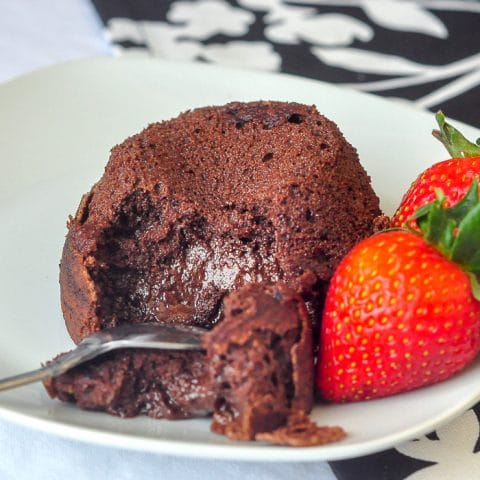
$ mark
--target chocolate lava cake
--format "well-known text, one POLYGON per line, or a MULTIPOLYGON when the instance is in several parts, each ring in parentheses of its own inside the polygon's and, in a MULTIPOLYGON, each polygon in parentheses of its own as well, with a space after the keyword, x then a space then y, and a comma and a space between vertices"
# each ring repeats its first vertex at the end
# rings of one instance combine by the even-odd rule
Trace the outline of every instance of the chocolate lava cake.
POLYGON ((155 418, 179 419, 213 413, 212 431, 223 434, 232 439, 251 440, 262 434, 264 440, 276 443, 300 445, 316 445, 340 439, 344 434, 338 427, 318 427, 306 419, 306 414, 311 410, 313 399, 313 365, 311 323, 303 300, 282 284, 269 287, 252 283, 233 292, 225 298, 223 320, 203 337, 205 352, 162 352, 157 350, 125 349, 107 354, 45 383, 50 395, 64 401, 74 402, 83 408, 99 410, 124 417, 145 414, 155 418))
POLYGON ((234 439, 258 439, 290 445, 312 445, 337 440, 345 434, 340 428, 318 427, 307 418, 313 402, 313 363, 312 326, 320 315, 326 287, 338 263, 356 242, 372 233, 382 218, 377 197, 353 147, 346 141, 334 123, 319 114, 314 106, 277 102, 254 102, 196 109, 171 120, 153 124, 114 148, 101 180, 83 197, 75 216, 70 219, 60 267, 61 303, 68 331, 75 342, 96 331, 125 323, 148 322, 177 323, 205 327, 204 352, 169 352, 135 349, 112 352, 46 383, 50 396, 124 417, 144 414, 157 418, 177 419, 213 414, 212 430, 234 439))
MULTIPOLYGON (((100 329, 125 323, 158 321, 189 324, 211 328, 221 320, 223 299, 226 294, 250 282, 269 284, 282 280, 305 300, 312 319, 318 317, 327 284, 337 264, 352 246, 372 232, 375 219, 380 213, 378 200, 352 146, 346 141, 335 124, 318 113, 314 106, 279 102, 254 102, 196 109, 171 120, 153 124, 114 148, 102 178, 82 200, 75 216, 70 219, 60 270, 62 308, 68 329, 75 342, 100 329)), ((141 354, 115 354, 124 362, 133 362, 141 354)))

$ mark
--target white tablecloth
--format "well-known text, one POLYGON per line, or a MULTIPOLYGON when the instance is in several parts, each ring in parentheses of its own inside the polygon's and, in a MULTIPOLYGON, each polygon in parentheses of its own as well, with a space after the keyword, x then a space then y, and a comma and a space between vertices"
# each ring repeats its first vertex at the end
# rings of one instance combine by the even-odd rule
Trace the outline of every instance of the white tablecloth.
MULTIPOLYGON (((170 457, 96 446, 65 439, 19 426, 0 418, 0 480, 81 480, 114 479, 119 480, 157 478, 163 480, 223 480, 227 479, 258 480, 276 479, 331 480, 335 478, 327 463, 283 464, 226 462, 170 457)), ((111 54, 111 50, 103 36, 100 22, 88 0, 0 0, 0 81, 5 81, 38 68, 65 61, 85 57, 111 54)))
POLYGON ((93 445, 67 440, 0 420, 0 480, 7 480, 132 480, 155 479, 162 480, 292 480, 330 480, 335 478, 327 463, 291 463, 287 464, 269 463, 251 463, 194 459, 150 454, 93 445))

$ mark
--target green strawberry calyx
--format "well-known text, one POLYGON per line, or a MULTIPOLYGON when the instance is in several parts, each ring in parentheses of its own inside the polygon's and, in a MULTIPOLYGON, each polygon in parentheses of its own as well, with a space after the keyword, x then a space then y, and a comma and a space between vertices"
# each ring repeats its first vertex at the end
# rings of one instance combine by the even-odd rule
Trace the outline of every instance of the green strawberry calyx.
POLYGON ((439 130, 433 130, 432 132, 433 136, 439 140, 445 147, 451 156, 456 158, 480 156, 480 138, 476 140, 476 143, 471 142, 464 137, 461 133, 446 121, 443 112, 438 111, 435 116, 436 119, 439 126, 439 130))
MULTIPOLYGON (((441 189, 436 189, 436 200, 419 208, 411 217, 418 227, 425 241, 438 249, 443 255, 456 264, 470 276, 473 296, 480 301, 480 204, 478 188, 479 181, 476 176, 464 197, 457 203, 450 207, 446 207, 446 198, 441 189)), ((419 234, 418 230, 408 227, 413 232, 419 234)))

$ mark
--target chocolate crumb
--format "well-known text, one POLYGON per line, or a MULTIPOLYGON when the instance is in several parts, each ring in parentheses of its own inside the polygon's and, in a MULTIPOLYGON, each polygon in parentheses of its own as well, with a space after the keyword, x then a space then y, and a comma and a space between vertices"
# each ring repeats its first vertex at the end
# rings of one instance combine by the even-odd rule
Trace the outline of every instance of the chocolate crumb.
POLYGON ((264 441, 278 445, 301 447, 318 446, 339 441, 347 435, 341 427, 319 426, 314 422, 303 411, 292 413, 288 419, 286 425, 271 432, 264 432, 256 434, 255 440, 264 441))
POLYGON ((391 219, 387 216, 382 214, 382 215, 377 216, 373 221, 373 233, 378 233, 384 230, 391 228, 391 219))

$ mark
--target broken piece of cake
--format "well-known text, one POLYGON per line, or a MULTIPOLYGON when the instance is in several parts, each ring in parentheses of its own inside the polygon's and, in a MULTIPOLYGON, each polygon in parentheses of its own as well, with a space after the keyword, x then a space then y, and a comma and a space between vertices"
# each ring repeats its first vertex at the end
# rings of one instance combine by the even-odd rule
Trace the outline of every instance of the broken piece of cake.
POLYGON ((339 428, 319 427, 310 422, 309 428, 305 428, 306 416, 313 406, 313 361, 311 324, 303 300, 285 285, 265 286, 251 283, 233 292, 225 300, 223 320, 203 337, 205 352, 164 352, 156 350, 126 349, 104 355, 47 382, 46 387, 51 397, 74 403, 83 408, 103 411, 123 417, 145 414, 155 418, 179 419, 213 414, 212 430, 234 440, 253 440, 262 434, 272 434, 262 439, 275 443, 298 445, 317 445, 333 440, 332 432, 337 432, 335 439, 339 439, 339 428))

